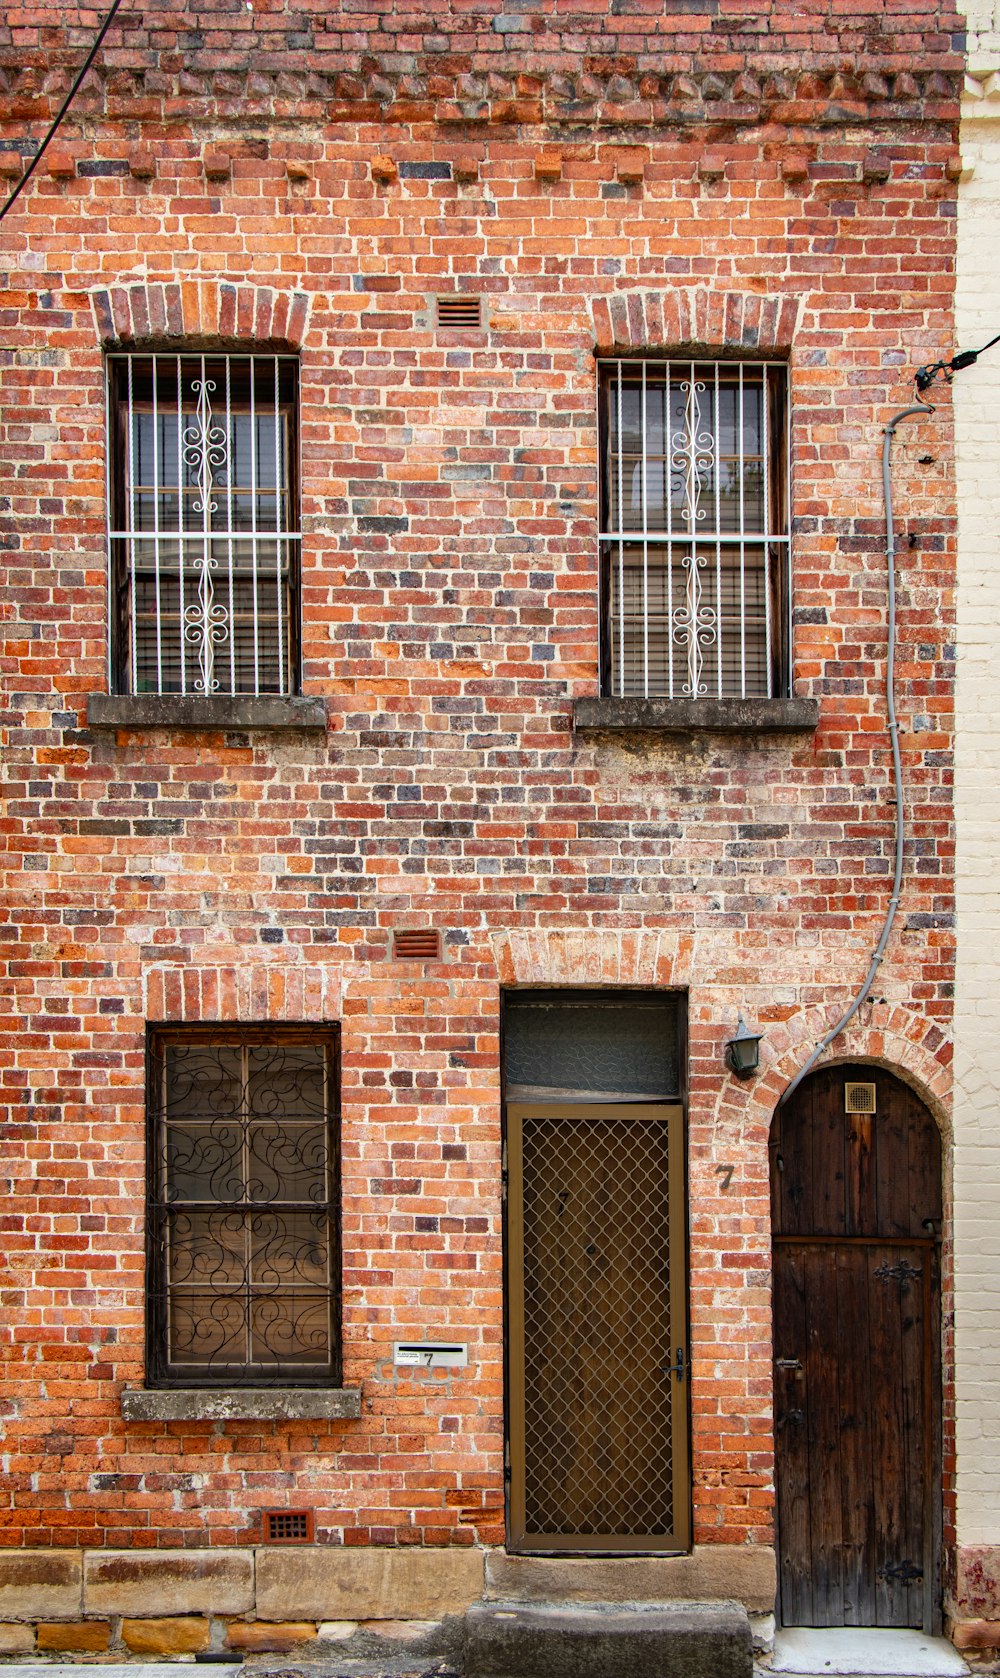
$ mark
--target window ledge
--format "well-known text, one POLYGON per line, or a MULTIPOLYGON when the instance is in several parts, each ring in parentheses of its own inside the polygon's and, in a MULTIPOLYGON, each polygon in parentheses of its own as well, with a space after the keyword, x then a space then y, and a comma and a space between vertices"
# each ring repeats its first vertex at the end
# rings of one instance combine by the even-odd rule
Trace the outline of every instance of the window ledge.
POLYGON ((325 730, 327 725, 326 703, 320 698, 274 695, 264 696, 126 695, 90 694, 87 703, 87 721, 90 727, 131 730, 166 729, 233 730, 325 730))
POLYGON ((361 1390, 355 1388, 298 1389, 255 1389, 251 1388, 191 1389, 124 1390, 121 1395, 121 1412, 125 1420, 139 1422, 201 1420, 214 1421, 237 1420, 264 1421, 308 1420, 350 1420, 360 1417, 361 1390))
POLYGON ((580 731, 652 731, 668 733, 725 732, 758 733, 799 733, 815 731, 819 723, 820 703, 815 698, 689 699, 607 697, 576 699, 573 704, 573 729, 580 731))

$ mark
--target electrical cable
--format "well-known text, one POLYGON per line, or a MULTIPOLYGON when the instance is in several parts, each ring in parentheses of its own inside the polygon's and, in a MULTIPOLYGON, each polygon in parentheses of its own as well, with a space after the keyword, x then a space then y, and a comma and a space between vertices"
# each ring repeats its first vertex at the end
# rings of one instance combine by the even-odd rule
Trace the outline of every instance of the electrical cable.
POLYGON ((978 350, 958 352, 948 361, 942 360, 918 368, 914 378, 918 397, 933 385, 940 374, 949 383, 955 372, 962 370, 974 364, 982 354, 1000 342, 1000 333, 978 350))
POLYGON ((5 217, 29 182, 48 146, 55 135, 92 64, 97 53, 123 1, 113 0, 110 8, 93 42, 82 67, 76 77, 59 111, 29 165, 6 201, 0 209, 0 221, 5 217))
POLYGON ((919 400, 894 415, 885 428, 882 458, 882 477, 885 512, 888 583, 888 645, 886 679, 887 713, 893 767, 895 814, 895 860, 892 892, 879 938, 863 983, 847 1010, 819 1042, 808 1059, 783 1092, 778 1102, 779 1108, 785 1104, 799 1085, 811 1071, 832 1041, 844 1030, 868 996, 883 958, 895 917, 901 892, 904 842, 904 814, 902 773, 895 703, 896 613, 896 570, 891 471, 891 446, 896 427, 905 418, 934 412, 934 406, 919 400))

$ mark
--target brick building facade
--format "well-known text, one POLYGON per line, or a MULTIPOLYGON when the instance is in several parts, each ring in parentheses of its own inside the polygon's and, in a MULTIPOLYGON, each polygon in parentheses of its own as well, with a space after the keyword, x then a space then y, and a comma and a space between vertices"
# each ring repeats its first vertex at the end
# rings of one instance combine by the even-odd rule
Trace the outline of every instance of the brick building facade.
MULTIPOLYGON (((650 1592, 773 1604, 775 1568, 769 1133, 778 1098, 863 980, 893 874, 881 429, 908 402, 914 366, 951 352, 961 20, 910 4, 776 5, 752 17, 711 0, 573 11, 552 4, 353 15, 254 4, 121 17, 38 176, 3 224, 6 858, 3 1390, 6 1464, 0 1597, 9 1649, 114 1636, 146 1615, 301 1621, 435 1616, 480 1596, 484 1552, 507 1589, 502 1009, 523 992, 611 1004, 667 996, 682 1046, 676 1088, 613 1084, 685 1109, 686 1275, 672 1297, 688 1367, 673 1404, 689 1414, 689 1465, 672 1489, 679 1541, 578 1547, 663 1552, 650 1592), (339 1147, 328 1336, 304 1378, 222 1382, 174 1339, 177 1283, 146 1239, 163 1209, 153 1156, 171 1112, 170 1054, 209 1041, 208 1057, 330 1043, 326 1114, 339 1147), (230 503, 247 447, 244 611, 267 671, 238 681, 230 514, 229 547, 229 669, 212 675, 212 622, 195 561, 177 601, 160 578, 189 537, 172 530, 166 468, 181 472, 175 505, 205 503, 211 423, 223 425, 230 503), (715 547, 648 531, 706 487, 715 547), (740 1011, 763 1032, 760 1075, 739 1081, 722 1059, 740 1011), (264 1545, 263 1511, 311 1512, 309 1550, 264 1545), (415 1371, 393 1347, 453 1342, 468 1364, 415 1371), (199 368, 217 387, 189 476, 177 462, 199 429, 192 391, 199 368), (724 449, 740 508, 719 536, 724 449), (439 932, 440 947, 408 959, 399 933, 439 932), (690 578, 706 555, 717 592, 693 601, 690 578), (278 581, 276 614, 257 591, 262 553, 278 581), (654 622, 649 572, 679 595, 654 622), (736 388, 738 446, 722 442, 722 410, 736 388), (246 355, 275 366, 269 408, 246 355), (746 632, 755 587, 768 627, 746 632), (718 557, 739 535, 739 576, 718 557)), ((953 939, 951 763, 955 506, 948 398, 895 442, 900 594, 898 683, 908 833, 901 912, 872 996, 827 1058, 895 1075, 933 1115, 944 1137, 939 1561, 930 1620, 947 1606, 955 1543, 949 1117, 953 939)), ((6 169, 11 181, 86 48, 59 11, 38 4, 10 16, 0 55, 6 169)))

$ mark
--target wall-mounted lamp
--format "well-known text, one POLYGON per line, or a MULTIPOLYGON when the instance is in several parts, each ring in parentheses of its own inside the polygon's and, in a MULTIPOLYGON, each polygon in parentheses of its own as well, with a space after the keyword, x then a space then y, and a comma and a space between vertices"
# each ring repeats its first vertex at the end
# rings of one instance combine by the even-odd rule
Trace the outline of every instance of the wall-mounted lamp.
POLYGON ((748 1030, 741 1014, 739 1014, 736 1035, 727 1041, 725 1048, 725 1062, 734 1075, 742 1079, 746 1079, 756 1073, 759 1067, 759 1045, 763 1033, 755 1033, 748 1030))

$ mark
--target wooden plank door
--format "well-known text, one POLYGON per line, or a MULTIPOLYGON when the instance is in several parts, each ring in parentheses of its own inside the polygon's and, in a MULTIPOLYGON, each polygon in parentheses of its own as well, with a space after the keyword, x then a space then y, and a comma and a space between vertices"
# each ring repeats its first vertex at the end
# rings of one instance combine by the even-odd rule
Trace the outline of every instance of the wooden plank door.
POLYGON ((610 1105, 583 1103, 512 1104, 507 1111, 510 1546, 525 1551, 682 1551, 689 1537, 683 1109, 645 1103, 610 1105))
POLYGON ((781 1617, 784 1625, 917 1627, 932 1633, 940 1629, 940 1415, 939 1310, 940 1144, 934 1120, 911 1091, 885 1072, 858 1066, 817 1073, 776 1118, 772 1140, 774 1243, 774 1402, 781 1617), (874 1086, 874 1114, 846 1114, 844 1083, 857 1080, 874 1086))

